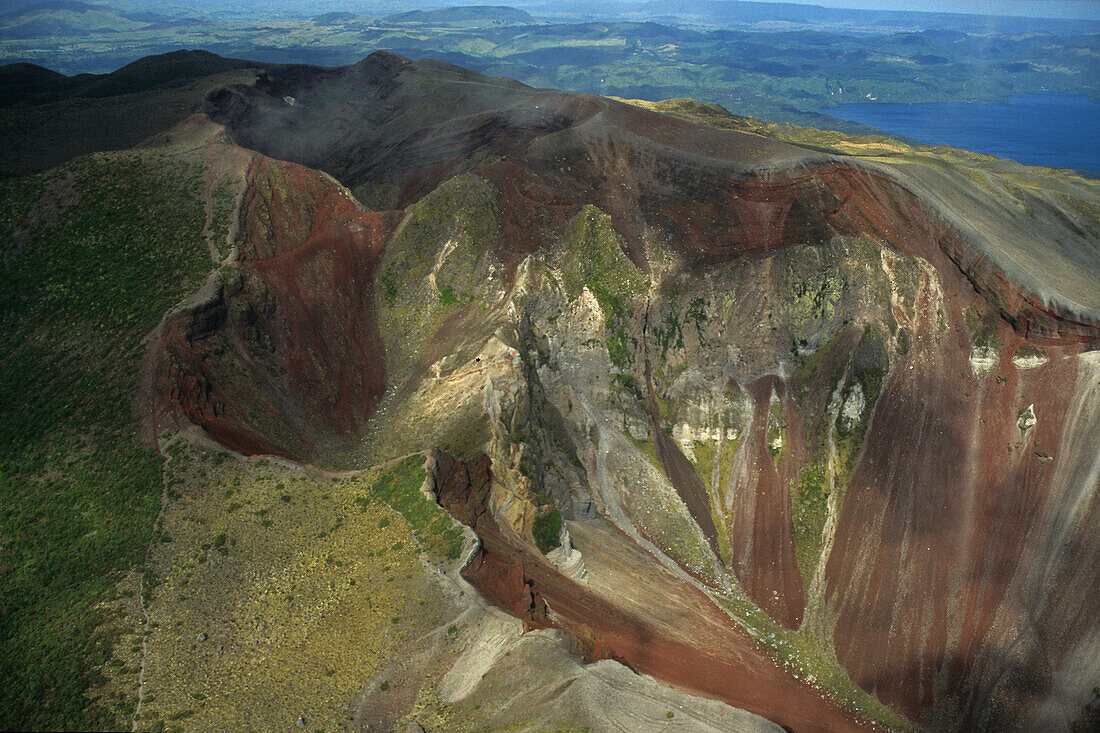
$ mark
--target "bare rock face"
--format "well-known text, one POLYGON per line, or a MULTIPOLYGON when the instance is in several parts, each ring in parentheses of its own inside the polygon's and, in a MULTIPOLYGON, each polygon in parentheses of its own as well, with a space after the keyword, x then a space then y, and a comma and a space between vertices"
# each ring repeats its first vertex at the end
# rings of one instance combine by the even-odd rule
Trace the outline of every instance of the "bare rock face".
POLYGON ((376 264, 386 241, 400 221, 399 212, 363 212, 344 188, 313 170, 256 156, 246 171, 236 255, 215 274, 197 303, 169 316, 161 332, 161 355, 155 386, 161 398, 226 446, 248 453, 273 453, 303 457, 340 447, 361 434, 385 387, 385 369, 371 291, 376 264))
POLYGON ((799 730, 921 725, 947 730, 1089 727, 1097 722, 1091 692, 1100 679, 1100 445, 1100 263, 1095 252, 1100 186, 1076 179, 1022 193, 999 174, 909 152, 892 160, 843 157, 736 130, 718 130, 612 100, 532 89, 444 65, 377 53, 353 68, 272 68, 254 85, 220 89, 207 96, 206 111, 250 154, 234 257, 194 303, 166 317, 155 362, 157 414, 164 425, 189 421, 236 450, 361 466, 432 449, 434 496, 482 541, 464 575, 487 599, 531 628, 563 629, 586 659, 611 659, 799 730), (583 573, 552 554, 563 536, 583 559, 583 573), (366 211, 344 187, 306 165, 327 170, 376 211, 366 211))

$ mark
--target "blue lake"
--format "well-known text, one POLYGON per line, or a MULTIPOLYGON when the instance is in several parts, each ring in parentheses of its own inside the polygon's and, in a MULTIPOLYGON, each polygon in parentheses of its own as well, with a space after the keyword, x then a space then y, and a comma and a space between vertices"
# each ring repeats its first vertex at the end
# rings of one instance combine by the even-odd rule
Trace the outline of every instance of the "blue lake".
POLYGON ((1055 93, 1016 95, 1006 103, 860 103, 816 110, 849 121, 865 124, 930 145, 945 144, 1030 164, 1074 169, 1100 175, 1100 106, 1079 95, 1055 93))

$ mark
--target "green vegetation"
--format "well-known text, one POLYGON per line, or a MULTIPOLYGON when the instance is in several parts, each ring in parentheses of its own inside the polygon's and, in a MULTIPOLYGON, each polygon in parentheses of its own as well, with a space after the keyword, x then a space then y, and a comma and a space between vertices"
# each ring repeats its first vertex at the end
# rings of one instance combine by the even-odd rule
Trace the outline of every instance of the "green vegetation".
POLYGON ((998 331, 999 318, 993 310, 989 309, 984 313, 980 317, 968 308, 966 314, 966 319, 972 346, 976 348, 988 348, 996 351, 1000 349, 1002 345, 998 331))
POLYGON ((425 383, 418 368, 449 356, 453 367, 475 357, 499 323, 489 304, 497 302, 499 281, 490 274, 501 265, 496 256, 498 228, 493 189, 479 177, 467 173, 448 180, 410 208, 408 216, 387 247, 379 268, 377 304, 379 329, 386 348, 387 384, 392 387, 385 397, 360 454, 330 460, 330 465, 352 466, 378 463, 431 445, 463 460, 481 452, 490 433, 488 419, 480 401, 458 400, 446 380, 425 383), (462 327, 440 332, 448 318, 461 319, 462 327))
POLYGON ((693 465, 703 484, 707 488, 711 506, 711 514, 716 530, 719 555, 725 567, 730 569, 732 561, 728 535, 728 527, 725 515, 721 508, 725 506, 725 486, 732 469, 732 458, 738 447, 738 440, 725 445, 720 454, 718 441, 698 441, 693 441, 692 451, 694 455, 693 465), (716 458, 718 462, 719 480, 716 494, 712 485, 712 475, 716 458))
POLYGON ((799 566, 805 582, 809 582, 820 553, 829 497, 826 435, 832 429, 836 460, 832 468, 837 502, 843 497, 856 464, 876 402, 881 392, 889 362, 883 338, 875 328, 866 325, 849 356, 845 356, 845 343, 851 344, 855 334, 849 330, 839 332, 827 343, 805 359, 794 377, 794 383, 800 385, 798 396, 803 408, 811 387, 821 394, 829 395, 846 372, 845 380, 839 391, 839 413, 830 422, 830 415, 812 425, 814 459, 801 472, 796 484, 792 486, 793 537, 799 566))
POLYGON ((1047 358, 1046 352, 1040 347, 1029 342, 1025 342, 1018 347, 1013 355, 1013 358, 1024 359, 1043 359, 1047 358))
POLYGON ((0 727, 42 729, 116 727, 116 722, 100 705, 89 702, 84 693, 100 679, 94 668, 110 659, 112 638, 101 630, 97 604, 108 596, 120 573, 143 561, 159 506, 162 458, 137 444, 131 411, 143 341, 167 309, 198 287, 211 264, 201 233, 204 224, 199 164, 158 150, 86 156, 39 176, 0 180, 0 240, 4 249, 0 261, 0 441, 0 603, 5 621, 0 626, 0 727))
POLYGON ((802 391, 798 395, 800 401, 804 396, 803 392, 807 391, 813 381, 818 378, 819 373, 822 368, 827 366, 831 369, 824 379, 835 384, 835 379, 839 377, 840 368, 837 364, 838 358, 838 351, 844 340, 845 330, 840 330, 828 342, 806 357, 797 370, 792 381, 802 387, 802 391))
POLYGON ((498 229, 491 188, 482 180, 471 174, 449 179, 411 208, 408 218, 386 250, 379 271, 379 326, 386 345, 387 362, 395 366, 388 376, 393 384, 402 385, 409 369, 423 355, 426 346, 456 305, 467 306, 483 297, 489 285, 487 275, 495 257, 493 251, 498 229))
POLYGON ((856 382, 860 385, 863 397, 863 410, 851 424, 847 424, 843 414, 837 417, 837 450, 840 470, 845 478, 843 483, 837 477, 837 486, 846 486, 862 445, 874 406, 880 394, 889 363, 889 359, 883 339, 873 327, 867 325, 853 353, 849 368, 849 383, 842 393, 842 398, 847 400, 856 382))
MULTIPOLYGON (((132 697, 141 660, 145 662, 145 695, 137 727, 142 731, 185 710, 194 709, 187 728, 206 729, 279 728, 301 715, 320 722, 376 673, 396 688, 404 681, 383 671, 397 649, 443 624, 436 586, 424 569, 417 539, 402 516, 370 493, 382 476, 368 473, 335 478, 284 465, 223 458, 223 453, 189 443, 186 435, 173 438, 164 477, 185 499, 167 503, 161 521, 176 541, 154 546, 146 563, 161 577, 144 602, 152 624, 148 635, 142 631, 143 611, 132 601, 119 625, 126 636, 114 645, 117 657, 137 643, 137 650, 125 658, 127 670, 103 670, 111 683, 101 694, 111 701, 119 691, 132 697), (225 487, 254 511, 230 514, 225 487), (228 555, 214 549, 223 533, 228 555), (295 495, 291 504, 280 501, 284 490, 295 495), (274 525, 261 529, 259 513, 274 525)), ((120 590, 135 587, 132 580, 119 585, 120 590)))
MULTIPOLYGON (((612 379, 612 389, 621 389, 626 391, 638 401, 642 401, 644 397, 637 380, 633 375, 620 373, 615 373, 611 375, 612 379)), ((613 363, 618 363, 613 360, 613 363)))
MULTIPOLYGON (((419 490, 427 475, 423 468, 424 458, 419 455, 414 455, 383 471, 371 485, 371 497, 382 501, 401 514, 408 523, 423 548, 434 556, 453 560, 459 557, 462 545, 462 534, 459 528, 452 526, 450 515, 436 503, 430 501, 419 490)), ((355 501, 364 507, 368 500, 364 497, 359 497, 355 501)))
POLYGON ((497 224, 493 208, 493 193, 485 182, 471 174, 451 179, 440 186, 410 209, 409 217, 394 242, 387 250, 380 278, 386 306, 397 306, 414 294, 409 287, 426 279, 434 267, 439 296, 442 305, 464 301, 467 294, 480 284, 475 276, 481 258, 496 240, 497 224), (440 257, 441 250, 448 250, 448 256, 440 257))
POLYGON ((453 289, 449 286, 444 286, 440 291, 440 303, 445 306, 459 303, 457 296, 455 296, 453 289))
POLYGON ((541 514, 535 519, 533 527, 533 536, 536 545, 541 552, 545 554, 560 546, 559 538, 562 525, 562 517, 557 507, 553 507, 548 511, 541 514))
POLYGON ((803 579, 804 586, 808 588, 821 552, 822 542, 822 534, 828 512, 827 507, 829 492, 825 466, 819 459, 801 470, 792 502, 793 539, 795 547, 795 554, 803 579))
POLYGON ((632 351, 637 345, 626 329, 631 320, 630 303, 646 289, 647 280, 628 258, 621 238, 613 227, 610 217, 592 205, 588 205, 567 225, 564 237, 563 265, 561 272, 567 295, 575 299, 586 286, 596 298, 604 314, 608 335, 606 344, 611 362, 620 369, 626 369, 632 361, 632 351))
POLYGON ((489 419, 487 414, 482 412, 474 414, 468 421, 457 422, 448 430, 441 434, 438 447, 442 450, 458 460, 469 461, 484 452, 485 443, 491 433, 489 419))
MULTIPOLYGON (((706 340, 703 333, 708 320, 708 307, 706 299, 702 297, 695 297, 689 304, 685 314, 687 318, 693 322, 695 326, 698 338, 701 344, 706 345, 706 340)), ((682 333, 681 335, 681 346, 682 344, 682 333)))
POLYGON ((804 270, 796 272, 789 263, 786 275, 789 292, 788 296, 781 299, 777 306, 794 333, 799 334, 817 329, 819 325, 832 317, 836 308, 848 289, 848 284, 843 270, 838 273, 834 251, 825 249, 823 261, 808 271, 804 270))
POLYGON ((211 242, 222 260, 230 254, 229 236, 231 231, 232 217, 236 207, 236 197, 242 182, 230 177, 222 177, 214 184, 210 193, 212 201, 211 222, 208 229, 211 242))
POLYGON ((820 640, 778 624, 744 595, 738 592, 717 599, 755 639, 759 647, 774 658, 793 675, 809 682, 847 709, 858 712, 889 730, 906 731, 918 731, 919 727, 905 720, 882 703, 873 695, 862 689, 850 678, 826 644, 820 640))
MULTIPOLYGON (((704 575, 713 576, 715 570, 709 554, 709 545, 680 497, 669 482, 666 491, 658 491, 655 486, 644 492, 639 492, 634 496, 638 501, 632 515, 640 525, 640 531, 671 558, 682 565, 704 575)), ((635 439, 627 433, 624 437, 628 438, 645 458, 652 469, 658 472, 667 479, 663 465, 657 457, 655 441, 651 438, 635 439)), ((642 481, 649 480, 642 471, 635 480, 642 481)), ((703 483, 709 486, 709 476, 703 483)), ((724 528, 719 536, 724 536, 724 528)))
POLYGON ((655 442, 652 438, 636 439, 628 433, 624 434, 648 460, 652 466, 660 471, 664 474, 663 464, 658 459, 656 452, 655 442))
POLYGON ((645 291, 647 280, 626 256, 624 243, 612 225, 611 218, 593 205, 587 205, 567 226, 565 234, 566 252, 562 275, 569 298, 575 298, 586 285, 596 298, 609 322, 626 320, 629 315, 627 309, 632 299, 645 291))
POLYGON ((785 432, 787 427, 782 415, 782 401, 773 398, 769 406, 769 414, 765 438, 767 449, 773 458, 777 471, 782 463, 783 451, 786 445, 785 432))
POLYGON ((631 352, 629 344, 632 340, 627 334, 624 325, 618 324, 614 328, 607 340, 606 345, 611 363, 621 369, 627 368, 632 360, 631 356, 631 352))
POLYGON ((659 322, 654 323, 650 328, 653 338, 661 352, 662 361, 666 360, 668 350, 672 347, 679 349, 684 349, 683 331, 675 310, 670 309, 663 323, 659 322))
POLYGON ((424 10, 414 10, 386 16, 384 22, 397 25, 411 24, 424 25, 431 27, 456 27, 490 25, 531 25, 536 23, 536 19, 525 11, 505 6, 471 6, 424 10))

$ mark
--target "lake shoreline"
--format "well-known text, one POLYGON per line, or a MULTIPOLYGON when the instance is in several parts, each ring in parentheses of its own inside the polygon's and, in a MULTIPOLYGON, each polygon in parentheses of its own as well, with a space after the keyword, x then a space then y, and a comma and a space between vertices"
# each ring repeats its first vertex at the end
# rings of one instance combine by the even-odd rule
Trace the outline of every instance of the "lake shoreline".
POLYGON ((874 126, 889 135, 903 136, 926 145, 947 145, 1014 160, 1026 164, 1075 170, 1090 178, 1100 177, 1100 106, 1081 95, 1050 92, 1014 95, 1006 102, 856 103, 812 110, 845 121, 874 126))

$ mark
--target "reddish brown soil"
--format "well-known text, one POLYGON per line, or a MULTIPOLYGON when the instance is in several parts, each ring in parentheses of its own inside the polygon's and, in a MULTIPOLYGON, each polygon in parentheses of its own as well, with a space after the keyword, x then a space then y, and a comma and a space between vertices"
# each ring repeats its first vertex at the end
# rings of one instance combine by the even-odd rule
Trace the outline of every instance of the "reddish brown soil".
POLYGON ((502 225, 501 256, 507 263, 554 242, 566 220, 589 202, 604 210, 627 242, 629 257, 646 270, 643 240, 654 235, 700 264, 767 252, 792 244, 821 241, 835 234, 866 234, 902 249, 959 269, 1020 333, 1051 339, 1100 340, 1100 328, 1055 311, 1005 278, 975 244, 967 241, 888 175, 842 159, 754 135, 696 125, 627 104, 581 94, 541 91, 433 62, 414 62, 380 51, 355 66, 339 68, 291 67, 271 68, 256 86, 222 89, 210 94, 204 109, 247 147, 334 173, 349 186, 384 183, 395 191, 394 205, 403 207, 417 200, 448 177, 472 169, 495 186, 502 225), (433 94, 441 104, 425 107, 424 94, 433 94), (287 95, 305 101, 291 108, 284 100, 287 95))
MULTIPOLYGON (((557 626, 574 636, 589 658, 615 658, 639 672, 652 675, 692 691, 759 714, 794 731, 837 731, 874 729, 783 670, 722 612, 704 593, 685 583, 677 591, 684 599, 681 620, 674 629, 642 614, 630 612, 556 571, 531 549, 505 536, 487 511, 476 512, 474 528, 483 544, 480 553, 462 574, 496 605, 523 620, 529 628, 557 626)), ((476 469, 457 468, 458 463, 446 457, 439 461, 437 496, 446 508, 455 507, 456 516, 470 517, 469 498, 486 494, 489 477, 481 472, 485 457, 479 458, 476 469), (464 485, 462 475, 470 478, 464 485)), ((631 541, 622 535, 623 544, 631 541)))
POLYGON ((330 181, 302 166, 258 157, 250 172, 243 210, 237 278, 231 278, 206 302, 169 317, 162 331, 156 386, 162 415, 176 409, 225 445, 246 453, 279 453, 302 458, 359 436, 385 388, 385 365, 374 312, 373 273, 383 247, 403 215, 399 212, 364 213, 330 181))
MULTIPOLYGON (((837 619, 834 636, 837 656, 857 683, 912 720, 934 711, 968 721, 963 727, 996 727, 1018 718, 1042 698, 1055 663, 1052 646, 1028 664, 1021 663, 1028 647, 1047 637, 1063 638, 1063 628, 1033 613, 1041 598, 1024 580, 1049 561, 1039 540, 1049 519, 1047 508, 1077 375, 1072 346, 1049 347, 1047 365, 1021 373, 1009 358, 1023 341, 1005 326, 999 335, 1004 342, 999 368, 979 380, 969 368, 962 304, 978 307, 972 292, 952 281, 952 271, 947 270, 942 313, 929 289, 922 291, 910 333, 911 348, 886 380, 842 507, 834 547, 827 564, 827 600, 837 619), (1031 404, 1039 425, 1025 433, 1017 424, 1018 415, 1031 404), (1014 684, 993 708, 990 693, 1006 673, 1014 684), (943 314, 953 329, 941 333, 938 323, 943 314)), ((1059 595, 1053 606, 1060 623, 1098 604, 1059 595)), ((1069 573, 1076 583, 1091 570, 1069 573)))
MULTIPOLYGON (((1050 686, 1056 668, 1097 615, 1098 544, 1047 536, 1060 510, 1051 494, 1078 372, 1068 356, 1100 339, 1100 325, 1077 321, 1014 284, 975 246, 885 172, 750 135, 712 130, 592 96, 543 92, 382 54, 342 71, 299 67, 272 73, 256 86, 211 94, 208 105, 242 142, 272 154, 337 172, 345 182, 387 184, 404 207, 450 176, 470 169, 494 186, 501 232, 497 253, 508 265, 555 244, 566 222, 588 203, 607 211, 634 264, 647 270, 646 243, 675 249, 689 267, 705 268, 842 235, 867 235, 931 264, 942 287, 943 303, 925 283, 914 319, 896 309, 911 346, 886 378, 842 507, 826 588, 838 658, 858 683, 913 720, 934 710, 980 727, 1008 721, 1050 686), (980 380, 971 373, 967 313, 990 310, 1000 315, 1001 366, 980 380), (1007 357, 1022 340, 1048 348, 1049 364, 1020 374, 1007 357), (1019 411, 1033 403, 1040 424, 1023 435, 1016 424, 1019 411), (1043 587, 1055 578, 1078 597, 1051 596, 1043 587), (454 106, 421 104, 428 89, 454 106), (1000 718, 987 718, 996 691, 1000 718), (283 95, 310 101, 291 108, 283 95)), ((348 444, 361 433, 385 386, 385 367, 373 311, 373 269, 402 213, 362 213, 326 178, 298 165, 257 158, 243 211, 240 278, 228 280, 210 300, 169 317, 162 332, 155 384, 158 416, 175 411, 232 448, 304 458, 348 444)), ((526 547, 505 537, 483 510, 489 465, 441 464, 441 502, 482 536, 484 553, 466 572, 486 596, 534 626, 555 622, 571 632, 591 654, 618 657, 635 668, 758 712, 799 730, 852 728, 845 714, 781 671, 699 593, 700 604, 728 637, 687 639, 562 577, 526 547)), ((783 383, 770 378, 750 385, 755 412, 735 462, 731 534, 734 571, 755 602, 786 626, 797 626, 803 614, 803 587, 793 551, 789 486, 804 458, 805 430, 783 383), (781 391, 790 449, 777 468, 764 442, 771 389, 781 391)), ((659 459, 711 542, 716 541, 703 486, 676 446, 655 429, 659 459)), ((824 370, 807 385, 818 409, 831 390, 824 370)), ((1081 510, 1081 528, 1100 530, 1095 501, 1081 510)), ((846 354, 859 337, 855 327, 839 343, 846 354)))
POLYGON ((771 408, 770 398, 774 390, 779 395, 785 395, 784 383, 776 377, 765 377, 747 386, 754 401, 753 417, 743 436, 735 456, 728 491, 733 500, 729 530, 732 570, 751 599, 773 618, 789 628, 797 628, 801 622, 804 604, 802 580, 795 556, 791 527, 791 498, 786 482, 781 482, 774 459, 765 440, 771 408))
MULTIPOLYGON (((1011 282, 971 243, 885 174, 845 162, 809 158, 789 168, 748 171, 728 162, 690 156, 684 140, 679 148, 654 148, 653 142, 614 128, 601 127, 596 122, 638 116, 631 133, 643 130, 652 113, 607 103, 607 111, 583 124, 546 137, 527 154, 476 169, 498 189, 498 207, 502 214, 502 255, 523 254, 552 245, 567 220, 584 204, 593 203, 609 214, 616 229, 626 238, 630 259, 646 271, 643 238, 653 233, 698 265, 717 264, 746 256, 756 256, 799 243, 824 241, 835 235, 865 235, 932 262, 940 269, 960 270, 968 288, 975 288, 1021 335, 1055 341, 1093 342, 1100 338, 1100 328, 1053 309, 1011 282)), ((738 133, 696 130, 684 139, 708 138, 711 147, 746 151, 760 144, 757 138, 738 133)), ((791 156, 790 149, 771 154, 791 156)))

